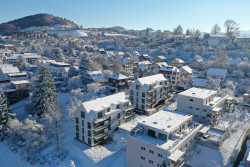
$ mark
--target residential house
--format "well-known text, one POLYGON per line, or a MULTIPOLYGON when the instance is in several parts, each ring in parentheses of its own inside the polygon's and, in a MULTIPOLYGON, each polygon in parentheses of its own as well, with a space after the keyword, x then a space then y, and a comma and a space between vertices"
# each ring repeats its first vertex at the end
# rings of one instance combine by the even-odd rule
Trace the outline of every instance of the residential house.
POLYGON ((129 85, 128 80, 129 82, 129 77, 128 77, 124 75, 119 73, 116 73, 110 76, 108 76, 108 83, 107 88, 111 91, 113 92, 120 91, 128 89, 129 85))
POLYGON ((118 127, 120 125, 131 120, 134 115, 134 108, 131 104, 124 92, 121 92, 116 94, 100 98, 82 103, 75 112, 74 116, 76 117, 74 122, 75 126, 75 138, 80 141, 90 146, 94 146, 106 140, 118 127))
POLYGON ((201 124, 196 123, 192 121, 192 115, 182 113, 174 111, 168 110, 162 110, 138 122, 137 126, 135 127, 127 137, 126 162, 127 167, 136 167, 134 166, 143 167, 149 167, 153 166, 158 167, 178 167, 183 166, 190 157, 196 143, 196 137, 202 126, 201 124))
POLYGON ((166 57, 162 56, 157 56, 154 60, 155 63, 164 62, 166 62, 167 58, 166 60, 166 57))
POLYGON ((124 68, 124 70, 130 72, 132 75, 133 73, 133 61, 130 57, 126 57, 122 59, 122 64, 124 68))
POLYGON ((150 56, 147 54, 142 54, 139 58, 140 63, 141 62, 146 61, 150 61, 150 56))
POLYGON ((177 111, 185 113, 192 114, 196 120, 203 122, 211 123, 212 124, 217 123, 218 118, 221 116, 222 111, 223 111, 225 106, 225 102, 228 96, 221 96, 217 95, 217 91, 199 88, 194 88, 194 87, 178 94, 177 97, 177 111))
POLYGON ((154 75, 141 78, 139 78, 132 82, 130 87, 129 88, 129 94, 131 103, 136 106, 136 109, 140 110, 147 114, 151 114, 151 113, 155 112, 155 107, 165 102, 165 99, 168 98, 168 87, 169 85, 166 78, 161 74, 158 74, 154 75))
POLYGON ((192 76, 193 72, 193 70, 188 66, 182 66, 180 69, 180 75, 185 77, 190 76, 192 76))
POLYGON ((206 74, 207 77, 209 77, 209 76, 214 79, 219 80, 224 80, 227 75, 228 74, 226 69, 221 69, 213 68, 209 68, 206 74))
POLYGON ((102 85, 106 83, 106 79, 101 71, 87 71, 86 75, 84 77, 84 83, 89 84, 97 82, 101 83, 102 85))
POLYGON ((159 69, 159 73, 160 73, 164 75, 164 77, 168 79, 172 88, 176 88, 178 84, 179 84, 181 79, 180 76, 180 71, 177 67, 173 66, 166 66, 168 67, 163 67, 159 69))
POLYGON ((184 65, 184 61, 183 60, 179 58, 174 58, 176 59, 172 60, 170 64, 173 66, 175 66, 179 68, 180 67, 184 65))

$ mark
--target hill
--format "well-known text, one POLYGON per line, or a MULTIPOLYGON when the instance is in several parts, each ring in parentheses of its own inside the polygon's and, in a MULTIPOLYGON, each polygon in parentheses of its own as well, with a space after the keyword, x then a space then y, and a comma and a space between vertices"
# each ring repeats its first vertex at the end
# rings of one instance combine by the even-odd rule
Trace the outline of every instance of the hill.
POLYGON ((72 21, 68 20, 64 18, 54 16, 50 14, 44 13, 41 14, 31 15, 11 21, 4 23, 3 22, 0 26, 0 33, 5 34, 3 35, 8 35, 14 32, 30 27, 37 27, 48 26, 59 25, 63 25, 67 26, 71 28, 78 28, 79 26, 75 23, 72 21))

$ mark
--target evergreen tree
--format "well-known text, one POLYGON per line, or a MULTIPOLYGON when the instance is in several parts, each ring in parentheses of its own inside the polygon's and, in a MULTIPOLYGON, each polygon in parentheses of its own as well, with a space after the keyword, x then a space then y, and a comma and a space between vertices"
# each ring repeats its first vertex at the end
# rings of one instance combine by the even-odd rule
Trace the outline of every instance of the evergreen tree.
POLYGON ((30 103, 30 113, 32 114, 36 114, 41 117, 43 116, 43 114, 48 108, 47 109, 48 106, 46 105, 48 101, 52 103, 57 102, 57 95, 56 90, 52 76, 47 67, 45 64, 41 63, 40 65, 39 63, 38 71, 36 77, 34 78, 34 82, 32 86, 33 86, 32 90, 33 90, 31 95, 29 105, 30 103))
POLYGON ((90 59, 87 53, 85 51, 84 55, 82 55, 79 68, 80 69, 80 73, 83 84, 84 84, 84 77, 89 69, 90 61, 90 59))
POLYGON ((212 90, 216 90, 216 84, 214 80, 210 77, 208 77, 207 80, 206 84, 206 88, 212 90))
POLYGON ((64 56, 62 52, 61 48, 57 47, 59 48, 53 48, 50 54, 50 58, 58 62, 61 62, 65 60, 64 56))
POLYGON ((10 116, 10 107, 9 107, 7 99, 2 90, 0 88, 0 139, 4 136, 7 126, 8 121, 10 116))

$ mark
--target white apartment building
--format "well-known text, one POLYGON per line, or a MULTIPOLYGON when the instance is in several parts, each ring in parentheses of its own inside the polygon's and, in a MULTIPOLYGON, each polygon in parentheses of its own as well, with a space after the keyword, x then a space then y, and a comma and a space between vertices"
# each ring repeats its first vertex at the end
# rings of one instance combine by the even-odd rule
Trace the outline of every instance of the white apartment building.
POLYGON ((164 101, 168 96, 168 83, 166 78, 161 74, 156 74, 158 75, 146 76, 148 77, 139 78, 131 83, 131 85, 129 88, 129 94, 131 103, 138 109, 146 112, 146 114, 150 114, 155 111, 154 107, 161 102, 165 102, 164 101))
POLYGON ((138 122, 138 124, 131 132, 127 137, 127 154, 126 165, 129 167, 162 167, 183 166, 186 159, 190 156, 194 146, 196 142, 196 135, 199 131, 203 125, 193 122, 192 121, 192 115, 187 114, 169 110, 162 110, 138 122))
POLYGON ((102 142, 108 138, 111 133, 115 131, 120 124, 130 121, 134 114, 134 108, 131 104, 124 92, 121 92, 116 94, 81 103, 74 115, 75 117, 75 138, 80 141, 87 144, 87 145, 94 146, 102 142))
POLYGON ((169 81, 172 88, 176 88, 176 87, 180 82, 181 77, 180 76, 180 71, 177 67, 173 66, 166 66, 164 67, 163 67, 159 69, 159 73, 163 74, 165 78, 167 78, 169 81))
POLYGON ((223 111, 225 102, 227 100, 228 96, 220 97, 222 96, 217 96, 217 91, 200 88, 194 88, 194 87, 178 94, 177 97, 177 111, 185 113, 188 113, 193 115, 195 120, 203 121, 205 122, 212 123, 216 123, 217 119, 221 116, 221 112, 223 111))

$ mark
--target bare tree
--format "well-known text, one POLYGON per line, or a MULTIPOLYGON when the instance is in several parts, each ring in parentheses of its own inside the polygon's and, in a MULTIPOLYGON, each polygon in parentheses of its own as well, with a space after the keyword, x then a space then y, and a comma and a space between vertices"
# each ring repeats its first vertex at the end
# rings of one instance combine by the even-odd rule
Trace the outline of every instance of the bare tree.
POLYGON ((240 28, 238 23, 233 20, 229 19, 225 21, 224 26, 226 29, 226 35, 229 36, 238 35, 239 30, 240 28))
POLYGON ((221 29, 219 25, 217 24, 215 24, 212 29, 211 32, 211 34, 217 35, 218 34, 221 32, 221 29))

